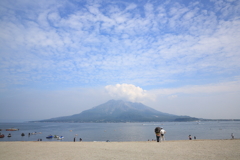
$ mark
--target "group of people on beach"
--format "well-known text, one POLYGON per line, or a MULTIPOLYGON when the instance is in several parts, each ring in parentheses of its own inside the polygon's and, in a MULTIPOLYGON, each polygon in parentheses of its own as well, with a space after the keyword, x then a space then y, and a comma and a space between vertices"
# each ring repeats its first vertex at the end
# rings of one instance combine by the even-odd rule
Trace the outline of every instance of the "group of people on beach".
POLYGON ((156 135, 157 142, 165 141, 165 136, 164 136, 166 132, 163 128, 159 127, 156 127, 154 131, 156 135))
MULTIPOLYGON (((75 142, 76 141, 76 137, 74 137, 73 141, 75 142)), ((80 138, 79 140, 81 143, 82 139, 82 138, 80 138)))
MULTIPOLYGON (((164 136, 166 132, 163 128, 159 127, 156 127, 154 131, 156 135, 157 142, 165 141, 165 136, 164 136)), ((191 135, 188 136, 189 140, 193 140, 192 139, 191 135)), ((231 134, 232 138, 233 140, 234 138, 233 133, 231 134)), ((194 136, 195 141, 196 140, 196 136, 194 136)))
MULTIPOLYGON (((190 135, 188 136, 189 140, 192 140, 192 136, 190 135)), ((196 136, 194 136, 195 141, 196 140, 196 136)))

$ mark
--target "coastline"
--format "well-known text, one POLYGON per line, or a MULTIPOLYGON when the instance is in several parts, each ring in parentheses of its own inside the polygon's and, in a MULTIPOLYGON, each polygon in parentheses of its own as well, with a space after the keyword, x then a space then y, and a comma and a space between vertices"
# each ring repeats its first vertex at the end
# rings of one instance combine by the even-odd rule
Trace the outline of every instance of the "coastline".
POLYGON ((112 142, 62 142, 30 141, 16 141, 0 142, 0 159, 10 160, 11 159, 27 160, 28 159, 55 159, 62 160, 69 159, 73 160, 82 159, 161 159, 196 159, 240 159, 240 139, 228 140, 230 139, 222 140, 200 140, 182 140, 166 141, 158 143, 156 141, 112 142))

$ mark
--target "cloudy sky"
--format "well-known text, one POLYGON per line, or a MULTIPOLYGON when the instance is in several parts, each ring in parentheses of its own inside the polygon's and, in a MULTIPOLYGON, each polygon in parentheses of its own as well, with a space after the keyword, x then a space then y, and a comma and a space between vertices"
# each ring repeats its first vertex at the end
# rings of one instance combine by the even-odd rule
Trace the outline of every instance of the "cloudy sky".
POLYGON ((187 115, 200 118, 240 118, 240 0, 206 0, 202 1, 186 0, 170 0, 166 1, 154 0, 54 0, 0 0, 0 120, 35 120, 76 114, 112 99, 122 99, 134 102, 141 102, 148 106, 163 112, 180 115, 187 115))

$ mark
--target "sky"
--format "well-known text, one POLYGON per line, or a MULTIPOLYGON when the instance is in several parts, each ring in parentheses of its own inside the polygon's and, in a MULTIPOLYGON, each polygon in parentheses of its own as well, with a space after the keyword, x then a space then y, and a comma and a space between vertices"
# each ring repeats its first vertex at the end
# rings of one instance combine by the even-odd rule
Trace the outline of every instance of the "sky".
POLYGON ((199 118, 226 119, 240 119, 240 0, 234 0, 143 0, 14 0, 0 0, 0 121, 27 120, 38 120, 70 115, 79 113, 113 99, 121 99, 133 102, 139 102, 162 112, 179 115, 186 115, 199 118))

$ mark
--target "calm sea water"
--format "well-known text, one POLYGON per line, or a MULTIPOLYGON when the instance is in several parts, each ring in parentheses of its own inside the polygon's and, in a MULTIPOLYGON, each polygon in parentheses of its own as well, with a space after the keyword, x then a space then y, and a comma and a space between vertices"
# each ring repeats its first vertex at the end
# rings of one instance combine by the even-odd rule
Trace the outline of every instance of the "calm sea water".
POLYGON ((234 121, 223 121, 219 122, 175 122, 153 123, 0 123, 0 129, 2 129, 1 133, 5 135, 5 137, 0 139, 0 141, 35 141, 41 139, 44 141, 73 141, 75 136, 77 142, 81 137, 85 141, 145 141, 149 140, 156 139, 154 132, 154 128, 158 126, 163 127, 166 131, 165 136, 166 140, 187 140, 189 135, 195 136, 199 139, 231 139, 231 133, 234 133, 235 138, 240 138, 240 122, 234 121), (64 136, 64 140, 58 140, 54 138, 50 139, 45 138, 50 134, 55 135, 64 136), (6 131, 7 128, 18 128, 20 131, 6 131), (32 133, 36 132, 39 134, 28 136, 28 133, 32 133), (10 132, 13 137, 6 137, 10 132), (20 136, 23 132, 26 136, 20 136))

